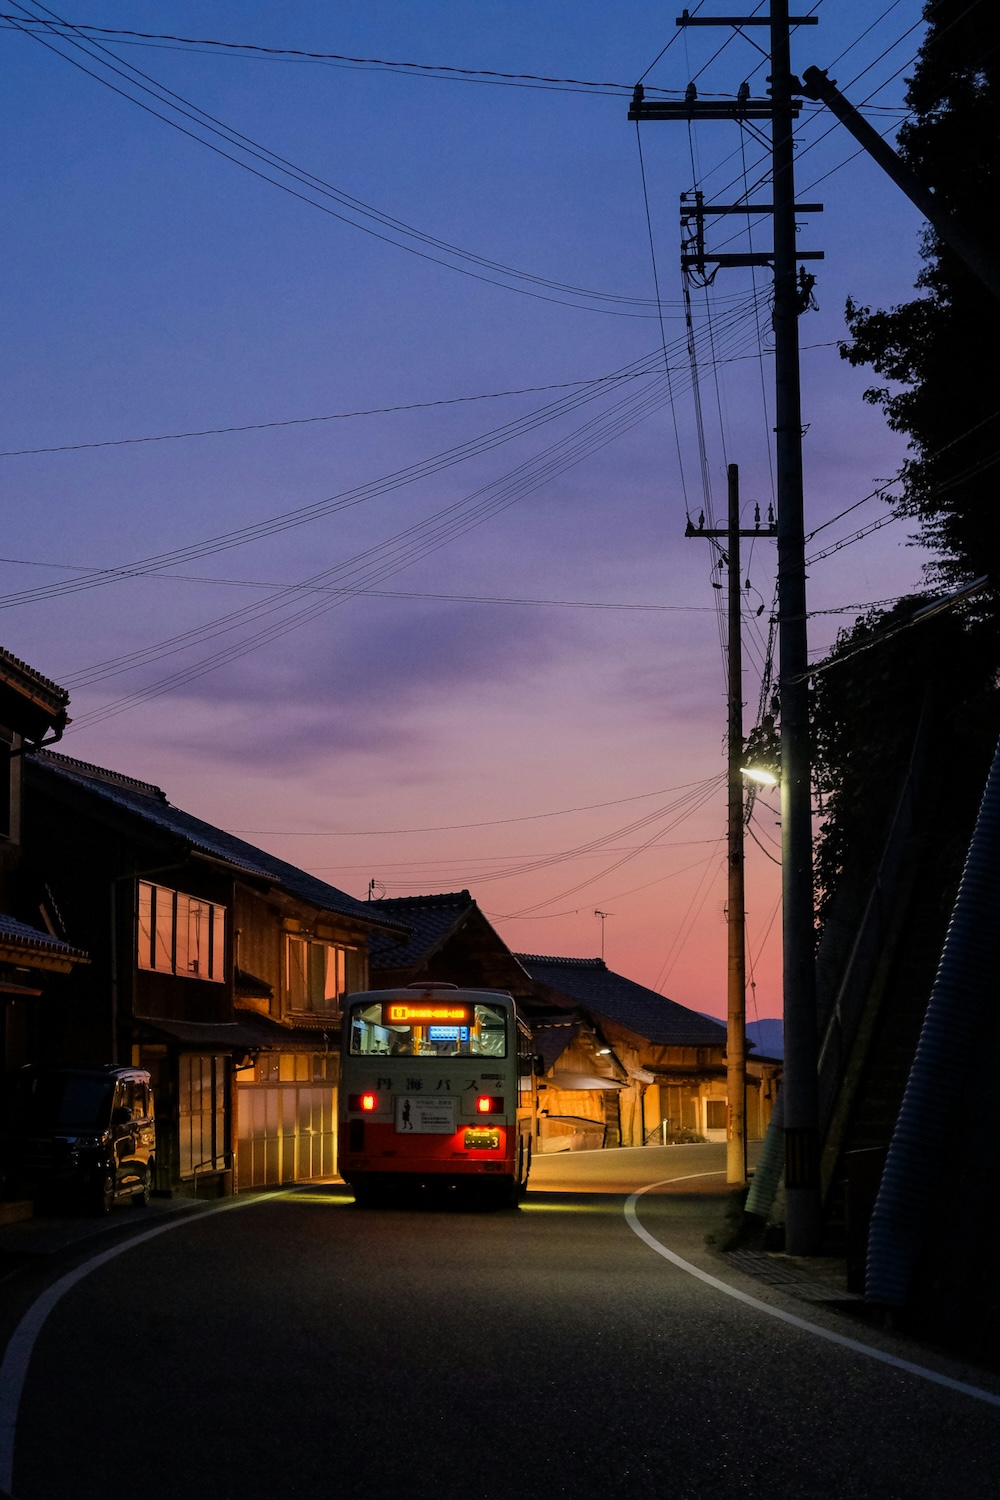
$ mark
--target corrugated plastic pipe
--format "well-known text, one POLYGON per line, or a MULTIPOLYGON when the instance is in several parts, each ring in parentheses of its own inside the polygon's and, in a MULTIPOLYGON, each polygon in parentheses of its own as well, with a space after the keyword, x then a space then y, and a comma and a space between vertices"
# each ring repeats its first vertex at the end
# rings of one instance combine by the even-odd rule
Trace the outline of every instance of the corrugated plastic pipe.
POLYGON ((968 1083, 988 1006, 996 999, 1000 961, 1000 744, 987 781, 939 965, 884 1170, 869 1233, 866 1272, 865 1300, 889 1306, 902 1306, 907 1299, 925 1225, 932 1207, 948 1141, 948 1124, 968 1083))

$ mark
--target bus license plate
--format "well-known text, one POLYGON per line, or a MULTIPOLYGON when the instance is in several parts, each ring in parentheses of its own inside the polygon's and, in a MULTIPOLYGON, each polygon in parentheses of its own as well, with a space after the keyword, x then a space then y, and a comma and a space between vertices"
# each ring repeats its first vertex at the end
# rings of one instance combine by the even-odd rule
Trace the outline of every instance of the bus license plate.
POLYGON ((420 1133, 454 1134, 456 1128, 454 1099, 434 1099, 410 1096, 397 1096, 396 1103, 395 1129, 397 1134, 420 1133))

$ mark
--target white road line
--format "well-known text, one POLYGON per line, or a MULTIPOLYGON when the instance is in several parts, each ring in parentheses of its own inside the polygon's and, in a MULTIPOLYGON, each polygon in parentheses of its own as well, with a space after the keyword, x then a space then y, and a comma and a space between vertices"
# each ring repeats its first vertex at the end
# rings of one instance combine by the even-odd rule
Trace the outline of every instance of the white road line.
POLYGON ((86 1261, 53 1283, 30 1307, 21 1320, 8 1343, 0 1368, 0 1493, 11 1490, 16 1429, 20 1403, 30 1361, 37 1338, 50 1314, 66 1293, 95 1269, 136 1246, 166 1232, 230 1209, 275 1200, 275 1194, 258 1194, 251 1197, 235 1197, 197 1214, 182 1216, 124 1240, 86 1261))
POLYGON ((750 1295, 703 1271, 663 1245, 639 1223, 635 1203, 645 1193, 683 1179, 668 1179, 661 1182, 650 1184, 634 1193, 627 1199, 624 1209, 626 1220, 635 1234, 660 1256, 706 1285, 770 1317, 827 1341, 923 1379, 996 1407, 1000 1407, 1000 1396, 883 1351, 810 1322, 750 1295))

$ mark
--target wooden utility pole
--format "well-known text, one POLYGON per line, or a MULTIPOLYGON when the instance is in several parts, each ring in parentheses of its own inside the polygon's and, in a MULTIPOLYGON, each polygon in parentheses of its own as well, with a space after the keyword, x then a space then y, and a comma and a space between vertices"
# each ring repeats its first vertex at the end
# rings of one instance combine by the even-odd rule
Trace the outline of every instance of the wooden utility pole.
POLYGON ((727 610, 728 702, 727 764, 728 768, 727 1014, 727 1181, 734 1186, 746 1183, 746 993, 744 843, 742 649, 740 539, 777 535, 773 523, 762 529, 758 516, 754 529, 740 530, 739 466, 731 464, 727 466, 728 498, 727 527, 723 530, 688 525, 685 535, 725 538, 728 575, 727 610))
POLYGON ((816 16, 789 16, 788 0, 771 0, 770 15, 710 17, 684 11, 677 22, 683 26, 769 27, 770 42, 769 96, 755 99, 742 87, 735 101, 699 101, 692 85, 683 101, 645 101, 641 85, 637 85, 628 118, 635 120, 769 119, 771 126, 773 245, 763 254, 713 254, 706 251, 703 223, 716 213, 753 212, 751 205, 710 205, 699 198, 687 213, 697 221, 697 232, 686 244, 681 264, 708 284, 708 267, 772 264, 774 280, 776 463, 778 562, 779 683, 782 767, 782 874, 786 1245, 791 1254, 815 1254, 820 1241, 817 1056, 814 957, 811 775, 809 741, 801 415, 799 379, 798 319, 808 299, 795 274, 798 261, 822 258, 822 253, 797 250, 793 128, 801 87, 790 68, 790 27, 816 24, 816 16))

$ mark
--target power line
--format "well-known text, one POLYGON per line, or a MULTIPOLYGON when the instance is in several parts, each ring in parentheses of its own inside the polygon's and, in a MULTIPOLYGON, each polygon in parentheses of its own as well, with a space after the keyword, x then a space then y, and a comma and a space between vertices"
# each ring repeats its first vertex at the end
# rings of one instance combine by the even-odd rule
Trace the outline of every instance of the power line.
POLYGON ((231 127, 111 52, 100 43, 87 44, 74 40, 68 31, 58 33, 59 39, 161 105, 194 124, 195 131, 146 103, 56 47, 49 38, 31 30, 25 34, 119 96, 247 172, 316 209, 383 242, 471 278, 540 300, 615 316, 649 318, 656 313, 626 310, 651 305, 649 299, 594 291, 523 272, 438 239, 350 195, 231 127), (205 131, 291 181, 282 181, 219 146, 196 131, 205 131), (547 294, 551 290, 613 306, 596 306, 547 294), (519 287, 482 272, 487 270, 528 284, 519 287), (308 194, 318 194, 337 203, 342 213, 308 194), (456 265, 431 251, 440 251, 469 264, 456 265), (351 214, 379 225, 378 230, 351 214), (530 287, 545 287, 544 292, 530 287))
POLYGON ((640 371, 627 374, 620 374, 486 393, 311 416, 161 434, 0 451, 0 457, 33 455, 159 442, 304 425, 483 401, 609 382, 640 378, 648 372, 640 371))
POLYGON ((698 811, 709 799, 716 788, 712 785, 704 794, 692 800, 689 806, 666 828, 660 828, 651 835, 650 839, 597 874, 584 880, 554 896, 509 914, 508 919, 521 918, 530 915, 595 883, 633 859, 643 852, 662 834, 670 831, 698 811))
MULTIPOLYGON (((594 400, 604 391, 588 385, 419 462, 364 484, 252 524, 210 537, 202 541, 144 557, 117 568, 98 570, 93 579, 74 585, 53 585, 0 597, 0 607, 8 607, 104 584, 110 581, 189 562, 196 558, 239 546, 317 519, 431 475, 527 433, 594 400)), ((645 362, 636 359, 619 373, 630 373, 645 362)))
MULTIPOLYGON (((408 533, 427 533, 416 545, 406 541, 407 533, 402 533, 388 544, 399 555, 378 561, 375 574, 368 573, 366 582, 376 581, 396 573, 513 504, 543 484, 555 472, 561 472, 616 437, 664 403, 664 397, 646 399, 646 407, 620 419, 588 441, 578 442, 575 450, 549 462, 542 471, 522 477, 511 487, 481 502, 465 514, 442 521, 432 517, 433 529, 428 533, 424 522, 407 529, 408 533)), ((76 720, 76 729, 98 722, 187 684, 334 609, 347 600, 349 594, 330 603, 311 606, 197 662, 148 687, 130 694, 76 720)), ((283 608, 281 597, 273 604, 266 601, 255 607, 258 613, 272 613, 283 608)), ((237 627, 232 623, 186 634, 225 634, 237 627)), ((123 666, 99 673, 103 678, 127 669, 123 666)), ((166 650, 152 648, 155 655, 174 654, 179 647, 166 650)), ((487 493, 497 486, 483 487, 487 493)))
MULTIPOLYGON (((715 856, 714 852, 705 859, 700 860, 664 875, 631 888, 597 898, 606 901, 618 900, 635 893, 666 882, 714 860, 715 856)), ((530 911, 525 915, 511 914, 485 913, 491 922, 521 920, 544 921, 578 914, 582 907, 557 912, 539 914, 535 911, 530 911)), ((720 841, 717 839, 697 842, 710 842, 717 845, 720 841)))
MULTIPOLYGON (((353 580, 353 589, 331 603, 312 605, 158 681, 77 719, 76 730, 182 686, 341 605, 362 585, 371 585, 396 572, 521 499, 546 481, 622 434, 666 401, 658 387, 662 380, 650 391, 618 402, 607 413, 551 445, 544 453, 522 463, 501 481, 494 481, 423 522, 416 523, 377 546, 306 581, 314 584, 349 569, 368 568, 362 578, 353 580)), ((230 633, 240 625, 283 609, 288 601, 280 594, 174 638, 79 673, 68 686, 79 686, 177 652, 201 638, 230 633)))
MULTIPOLYGON (((122 28, 102 27, 83 23, 19 16, 0 12, 0 20, 14 23, 13 29, 21 29, 24 24, 43 26, 60 36, 65 31, 106 36, 112 39, 129 38, 147 41, 169 42, 177 45, 316 61, 333 61, 382 70, 403 70, 417 74, 454 74, 470 80, 485 79, 503 82, 527 82, 552 85, 571 85, 577 88, 597 90, 611 90, 630 95, 634 85, 614 82, 586 80, 576 78, 469 68, 446 64, 428 64, 411 61, 355 56, 333 52, 319 52, 302 49, 148 32, 122 28)), ((657 93, 677 93, 677 90, 653 89, 657 93)))
MULTIPOLYGON (((714 612, 711 606, 651 604, 638 602, 590 601, 437 593, 432 592, 333 587, 307 583, 280 583, 275 581, 228 578, 165 572, 147 575, 151 581, 185 582, 215 586, 228 586, 259 589, 277 589, 284 593, 348 594, 355 596, 421 601, 517 606, 660 613, 691 612, 714 612)), ((95 570, 91 567, 28 559, 0 557, 0 564, 48 568, 92 574, 95 570)))
POLYGON ((703 780, 616 799, 533 814, 449 825, 437 825, 391 829, 345 830, 281 830, 235 829, 229 831, 240 835, 271 836, 338 837, 383 836, 458 830, 506 825, 511 823, 533 821, 604 808, 714 784, 719 778, 713 777, 703 780))

